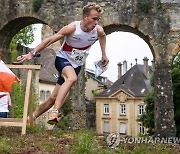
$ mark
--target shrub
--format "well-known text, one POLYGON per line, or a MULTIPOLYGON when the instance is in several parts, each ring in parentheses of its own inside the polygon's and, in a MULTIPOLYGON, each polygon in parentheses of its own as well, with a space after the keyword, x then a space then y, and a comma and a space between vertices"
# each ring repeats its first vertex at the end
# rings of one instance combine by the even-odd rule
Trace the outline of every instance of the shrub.
POLYGON ((137 7, 142 11, 146 13, 150 12, 149 11, 152 7, 152 2, 148 0, 138 0, 137 7))
POLYGON ((38 12, 41 7, 43 0, 34 0, 33 4, 33 8, 34 12, 38 12))

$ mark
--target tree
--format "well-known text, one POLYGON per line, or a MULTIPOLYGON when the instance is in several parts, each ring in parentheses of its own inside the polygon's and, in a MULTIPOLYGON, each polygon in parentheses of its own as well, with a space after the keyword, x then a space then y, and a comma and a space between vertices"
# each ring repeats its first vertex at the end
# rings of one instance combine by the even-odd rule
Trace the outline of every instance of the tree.
POLYGON ((27 45, 31 44, 34 40, 34 33, 33 33, 35 29, 33 26, 34 25, 31 25, 27 26, 19 31, 12 39, 10 44, 11 54, 11 61, 16 61, 16 58, 18 54, 17 46, 20 45, 27 45))
POLYGON ((178 55, 175 59, 173 65, 172 73, 173 89, 173 96, 174 104, 175 120, 177 132, 177 136, 180 137, 180 100, 179 102, 180 98, 180 54, 178 54, 178 55))
POLYGON ((147 134, 148 133, 149 135, 153 135, 154 133, 154 97, 155 99, 154 90, 154 74, 151 78, 151 87, 152 87, 150 91, 146 97, 145 97, 144 101, 146 105, 145 112, 140 116, 139 120, 143 123, 144 127, 148 128, 147 134))
MULTIPOLYGON (((16 58, 18 54, 18 50, 17 49, 18 45, 26 45, 31 44, 34 40, 34 33, 35 28, 33 28, 33 25, 30 25, 20 30, 12 39, 10 44, 11 54, 11 61, 16 61, 16 58)), ((19 118, 23 116, 24 98, 25 93, 24 92, 21 85, 18 83, 17 83, 13 85, 13 88, 12 95, 11 95, 14 106, 13 105, 14 115, 15 117, 19 118)), ((33 102, 33 107, 35 106, 35 102, 34 100, 33 102)), ((33 101, 36 97, 33 94, 33 101)))
POLYGON ((19 31, 12 39, 11 43, 19 44, 23 45, 27 45, 32 43, 34 40, 34 33, 33 33, 35 29, 33 26, 34 25, 30 25, 28 26, 27 26, 19 31))
MULTIPOLYGON (((176 126, 177 132, 177 136, 180 137, 180 102, 179 104, 180 96, 180 90, 179 92, 180 86, 180 54, 178 54, 174 60, 172 68, 172 76, 173 88, 173 92, 174 110, 174 114, 176 126)), ((146 112, 144 112, 142 116, 139 118, 139 122, 140 120, 147 129, 148 127, 148 132, 146 132, 150 135, 153 135, 154 133, 154 96, 155 98, 154 89, 154 85, 153 87, 154 82, 154 78, 151 79, 151 84, 152 88, 148 95, 146 96, 144 101, 146 105, 146 112)))

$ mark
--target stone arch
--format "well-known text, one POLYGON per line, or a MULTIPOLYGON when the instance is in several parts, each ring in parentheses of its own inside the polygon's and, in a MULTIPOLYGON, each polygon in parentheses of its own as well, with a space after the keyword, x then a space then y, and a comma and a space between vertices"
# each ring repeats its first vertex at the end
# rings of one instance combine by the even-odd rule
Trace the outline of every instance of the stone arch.
POLYGON ((152 45, 151 44, 148 36, 146 36, 141 32, 137 29, 129 26, 127 25, 110 25, 105 27, 104 28, 105 32, 107 35, 113 32, 118 31, 129 32, 137 35, 145 41, 148 45, 151 50, 153 57, 155 60, 155 56, 156 56, 152 45))
POLYGON ((0 43, 1 41, 0 48, 3 56, 2 57, 5 61, 9 61, 10 53, 9 49, 9 45, 11 41, 13 36, 19 31, 25 27, 29 25, 39 23, 46 24, 45 22, 37 18, 33 17, 28 17, 24 16, 26 17, 20 17, 10 21, 1 29, 0 34, 0 43))

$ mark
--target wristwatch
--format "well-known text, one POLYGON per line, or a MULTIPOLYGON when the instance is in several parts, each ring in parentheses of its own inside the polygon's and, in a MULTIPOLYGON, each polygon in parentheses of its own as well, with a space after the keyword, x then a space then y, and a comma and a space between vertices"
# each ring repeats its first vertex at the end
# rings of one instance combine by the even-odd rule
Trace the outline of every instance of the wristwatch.
POLYGON ((29 53, 33 55, 33 58, 36 54, 36 52, 34 50, 31 50, 29 53))

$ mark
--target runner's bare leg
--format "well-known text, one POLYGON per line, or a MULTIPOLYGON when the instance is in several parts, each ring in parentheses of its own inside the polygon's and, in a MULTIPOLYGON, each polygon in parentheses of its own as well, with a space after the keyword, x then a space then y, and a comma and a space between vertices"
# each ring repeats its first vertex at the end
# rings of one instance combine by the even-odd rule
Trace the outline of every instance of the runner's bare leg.
MULTIPOLYGON (((33 115, 34 113, 35 118, 37 118, 52 107, 54 105, 57 95, 58 91, 61 86, 62 85, 57 84, 56 85, 52 93, 48 99, 44 102, 41 104, 40 105, 34 112, 33 115)), ((64 104, 65 101, 68 96, 69 92, 65 97, 62 104, 64 104)))
POLYGON ((59 109, 62 107, 64 98, 65 98, 73 84, 77 81, 77 76, 75 72, 73 67, 71 66, 66 66, 63 70, 62 72, 63 76, 65 79, 65 81, 59 88, 56 100, 55 99, 54 109, 60 110, 59 109))
POLYGON ((37 118, 42 114, 52 107, 54 105, 57 94, 59 89, 61 85, 57 84, 56 85, 52 93, 46 101, 41 104, 40 105, 34 112, 35 113, 33 113, 36 118, 37 118))

